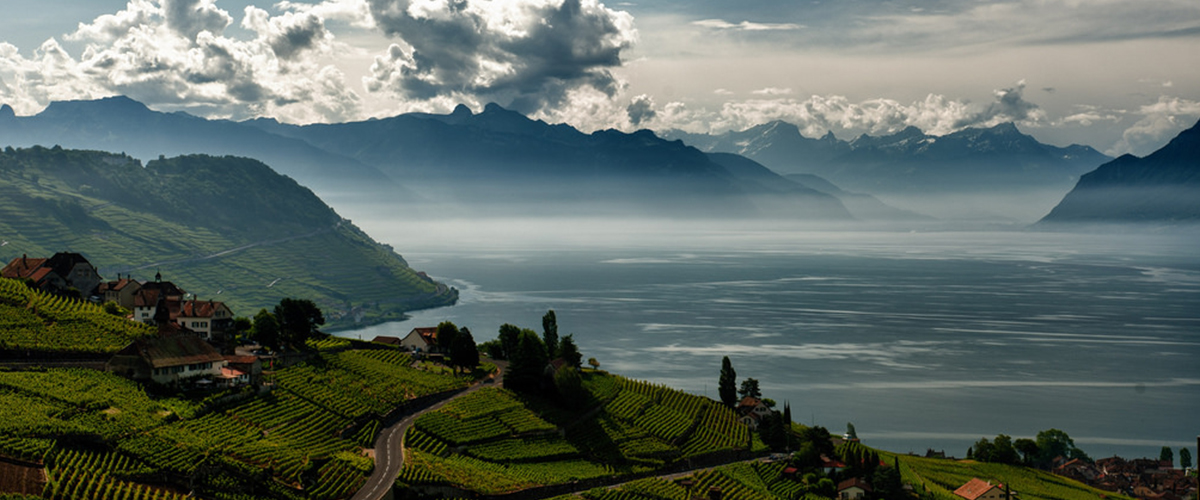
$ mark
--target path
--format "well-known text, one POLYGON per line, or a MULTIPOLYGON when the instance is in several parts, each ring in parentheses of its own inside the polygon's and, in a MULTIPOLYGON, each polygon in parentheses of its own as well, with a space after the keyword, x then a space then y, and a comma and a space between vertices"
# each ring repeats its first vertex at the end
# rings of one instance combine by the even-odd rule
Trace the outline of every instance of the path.
POLYGON ((127 272, 131 271, 177 264, 198 262, 217 258, 234 253, 262 246, 279 244, 313 237, 328 232, 336 230, 342 225, 342 220, 330 227, 326 227, 318 229, 308 233, 271 240, 266 240, 248 244, 207 255, 197 257, 165 261, 157 262, 136 266, 131 266, 114 270, 118 272, 127 272))
POLYGON ((375 443, 375 467, 370 477, 360 490, 353 496, 351 500, 380 500, 390 491, 404 463, 404 437, 408 429, 418 417, 428 412, 438 410, 451 401, 483 388, 492 386, 501 387, 506 361, 486 360, 497 366, 497 373, 446 399, 407 416, 398 422, 382 429, 375 443))

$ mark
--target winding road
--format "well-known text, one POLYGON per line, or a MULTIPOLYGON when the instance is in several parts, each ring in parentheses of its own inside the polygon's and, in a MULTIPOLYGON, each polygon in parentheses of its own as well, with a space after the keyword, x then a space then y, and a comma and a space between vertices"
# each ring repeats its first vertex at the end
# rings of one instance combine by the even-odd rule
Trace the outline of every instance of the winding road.
POLYGON ((507 363, 503 361, 486 360, 497 367, 496 373, 437 403, 408 415, 400 421, 386 427, 381 431, 375 443, 375 467, 370 477, 358 492, 353 496, 351 500, 380 500, 390 491, 404 463, 404 436, 415 420, 425 413, 438 410, 451 401, 485 387, 502 387, 503 375, 507 363))

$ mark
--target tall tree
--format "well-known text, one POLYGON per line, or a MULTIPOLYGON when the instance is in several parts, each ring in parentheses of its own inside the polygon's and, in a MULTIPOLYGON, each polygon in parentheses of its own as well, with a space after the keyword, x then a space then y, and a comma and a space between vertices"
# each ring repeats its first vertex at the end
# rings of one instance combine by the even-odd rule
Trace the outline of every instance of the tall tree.
POLYGON ((1075 446, 1073 441, 1066 432, 1056 429, 1047 429, 1039 432, 1036 437, 1036 441, 1039 451, 1039 465, 1046 465, 1052 463, 1055 458, 1060 456, 1068 458, 1075 458, 1088 459, 1087 455, 1081 450, 1075 446))
POLYGON ((279 324, 274 315, 264 308, 259 311, 253 319, 252 338, 261 345, 265 346, 278 350, 280 346, 279 324))
POLYGON ((524 329, 519 333, 517 346, 509 361, 509 366, 504 375, 504 384, 506 388, 518 391, 535 391, 540 388, 543 374, 548 361, 545 346, 534 330, 524 329))
POLYGON ((275 307, 274 315, 279 324, 281 342, 296 345, 301 345, 317 332, 317 327, 325 323, 325 319, 321 311, 312 300, 285 298, 275 307))
POLYGON ((739 390, 739 395, 743 398, 747 397, 760 398, 762 396, 758 380, 753 378, 752 378, 748 378, 743 381, 739 390))
POLYGON ((479 355, 477 346, 469 329, 463 327, 455 337, 450 351, 451 363, 454 367, 470 370, 479 365, 479 355))
POLYGON ((581 408, 586 403, 588 394, 582 385, 582 378, 578 370, 564 364, 554 373, 554 384, 559 396, 559 400, 567 407, 572 408, 581 408))
POLYGON ((847 422, 847 430, 845 435, 848 440, 857 440, 858 438, 855 427, 852 422, 847 422))
POLYGON ((1179 449, 1180 468, 1185 469, 1189 469, 1192 465, 1192 458, 1190 450, 1186 447, 1179 449))
POLYGON ((1032 464, 1039 457, 1039 450, 1036 441, 1028 438, 1019 438, 1014 441, 1014 447, 1022 456, 1022 463, 1027 466, 1032 464))
POLYGON ((559 346, 559 357, 563 359, 567 366, 570 366, 577 370, 581 369, 582 360, 582 356, 573 340, 573 334, 562 337, 559 346))
POLYGON ((737 383, 737 375, 728 356, 724 356, 722 362, 718 385, 718 389, 721 401, 728 407, 733 408, 738 404, 736 381, 737 383))
POLYGON ((516 350, 519 336, 521 329, 514 325, 506 323, 499 327, 498 339, 501 346, 501 351, 503 354, 501 359, 509 359, 516 350))
POLYGON ((790 406, 790 402, 785 401, 783 413, 783 419, 785 427, 789 429, 791 428, 793 421, 790 406))
POLYGON ((459 333, 459 329, 453 322, 447 321, 443 321, 437 325, 436 340, 436 344, 441 350, 441 352, 448 353, 451 351, 455 340, 459 333))
POLYGON ((1168 446, 1163 446, 1160 453, 1160 462, 1169 462, 1173 468, 1174 461, 1173 450, 1168 446))
POLYGON ((1013 444, 1012 438, 1008 435, 998 434, 993 442, 993 455, 991 461, 993 462, 1007 464, 1017 464, 1020 460, 1016 449, 1013 444))
POLYGON ((558 327, 554 310, 549 310, 542 318, 543 332, 543 339, 547 352, 547 356, 551 359, 557 358, 559 353, 559 346, 558 327))

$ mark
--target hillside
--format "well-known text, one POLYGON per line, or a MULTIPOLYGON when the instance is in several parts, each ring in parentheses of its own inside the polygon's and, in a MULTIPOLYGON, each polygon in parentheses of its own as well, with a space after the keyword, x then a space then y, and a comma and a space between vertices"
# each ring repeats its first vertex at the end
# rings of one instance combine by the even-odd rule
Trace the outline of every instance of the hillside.
POLYGON ((151 334, 153 330, 149 326, 109 314, 99 306, 83 301, 63 299, 43 292, 32 290, 19 281, 0 278, 0 353, 7 351, 47 351, 62 354, 111 354, 124 347, 138 337, 151 334))
POLYGON ((1044 225, 1068 223, 1191 223, 1200 221, 1200 121, 1191 128, 1182 132, 1162 148, 1143 158, 1127 155, 1122 156, 1083 176, 1076 185, 1039 224, 1044 225))
POLYGON ((4 262, 23 255, 38 256, 68 249, 85 255, 107 280, 122 272, 147 281, 157 272, 203 299, 225 301, 237 315, 252 316, 259 308, 270 307, 284 297, 304 297, 319 303, 333 328, 354 325, 355 315, 367 322, 401 318, 403 311, 452 303, 457 293, 420 276, 398 255, 345 220, 304 187, 255 160, 231 157, 191 156, 152 161, 144 167, 129 156, 99 152, 38 148, 5 150, 0 156, 0 230, 5 242, 0 251, 4 262))

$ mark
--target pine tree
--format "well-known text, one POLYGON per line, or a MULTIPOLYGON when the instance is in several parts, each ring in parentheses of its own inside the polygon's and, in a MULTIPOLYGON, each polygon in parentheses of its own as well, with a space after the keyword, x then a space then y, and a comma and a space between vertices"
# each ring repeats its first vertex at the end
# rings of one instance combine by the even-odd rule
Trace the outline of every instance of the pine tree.
POLYGON ((555 312, 550 310, 542 317, 543 331, 543 341, 546 348, 548 359, 554 359, 558 357, 559 349, 559 344, 558 329, 555 312))

